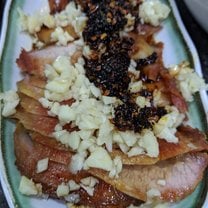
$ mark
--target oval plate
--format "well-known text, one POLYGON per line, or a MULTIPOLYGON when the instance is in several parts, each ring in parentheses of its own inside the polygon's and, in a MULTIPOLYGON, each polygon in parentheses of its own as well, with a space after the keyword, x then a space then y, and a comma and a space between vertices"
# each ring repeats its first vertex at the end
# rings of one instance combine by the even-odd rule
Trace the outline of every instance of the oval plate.
MULTIPOLYGON (((16 0, 7 0, 4 12, 2 32, 0 43, 0 51, 1 87, 1 91, 5 91, 11 89, 16 89, 16 83, 22 77, 16 64, 16 60, 22 48, 29 49, 31 48, 31 39, 25 34, 20 32, 18 22, 18 17, 17 8, 19 7, 28 13, 33 13, 41 8, 44 9, 47 5, 47 0, 28 1, 24 0, 20 1, 16 0)), ((27 197, 20 194, 18 190, 20 175, 15 165, 14 147, 13 140, 14 123, 3 118, 1 118, 0 126, 1 124, 0 155, 0 177, 4 192, 7 199, 8 203, 11 208, 39 208, 43 207, 58 208, 62 208, 67 207, 62 202, 50 199, 43 199, 32 197, 27 197)), ((165 43, 163 58, 164 56, 164 62, 167 67, 177 64, 185 60, 188 60, 193 68, 197 71, 199 75, 202 75, 199 59, 195 48, 181 21, 177 8, 173 0, 164 0, 164 2, 172 8, 172 12, 167 20, 163 22, 163 28, 156 36, 157 41, 161 41, 165 43)), ((203 131, 207 131, 208 129, 207 125, 208 103, 208 97, 205 91, 201 91, 200 94, 195 97, 195 101, 189 105, 189 115, 193 126, 198 128, 203 131)), ((185 208, 208 207, 207 190, 207 186, 206 175, 195 191, 190 196, 178 203, 170 206, 177 208, 185 208)))

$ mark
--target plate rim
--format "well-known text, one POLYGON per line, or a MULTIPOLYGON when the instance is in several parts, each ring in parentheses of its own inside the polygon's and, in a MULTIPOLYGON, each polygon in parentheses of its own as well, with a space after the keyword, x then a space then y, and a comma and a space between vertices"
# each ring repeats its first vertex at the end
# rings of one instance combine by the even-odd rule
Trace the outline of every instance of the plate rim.
MULTIPOLYGON (((0 144, 0 182, 6 199, 9 207, 11 208, 15 208, 16 206, 16 204, 12 189, 8 180, 8 177, 6 173, 6 169, 5 165, 4 160, 2 149, 2 133, 1 131, 0 144)), ((6 39, 6 35, 8 26, 9 16, 9 12, 13 1, 11 0, 7 0, 3 11, 2 28, 0 40, 0 61, 3 59, 1 59, 3 52, 6 39)), ((1 113, 2 105, 0 101, 0 128, 2 131, 2 118, 1 113)))
MULTIPOLYGON (((187 44, 191 54, 195 71, 200 75, 198 76, 203 76, 201 65, 198 53, 194 44, 189 34, 186 29, 182 20, 176 4, 175 0, 168 0, 169 4, 174 15, 173 15, 180 30, 180 32, 182 36, 187 44)), ((10 208, 16 208, 16 204, 14 195, 9 182, 5 165, 4 160, 2 149, 2 134, 1 132, 0 141, 0 181, 5 197, 10 208)), ((10 13, 9 13, 13 0, 7 0, 5 4, 5 7, 3 11, 2 26, 2 28, 0 40, 0 62, 2 57, 6 39, 6 33, 7 33, 9 17, 10 13)), ((208 124, 208 96, 206 91, 205 90, 201 90, 200 92, 200 96, 203 106, 204 111, 206 116, 206 121, 208 124)), ((202 208, 204 208, 208 207, 208 191, 204 200, 202 208)), ((1 103, 0 101, 0 129, 2 129, 1 103)))
MULTIPOLYGON (((175 0, 168 0, 169 3, 172 8, 171 12, 172 11, 176 20, 177 20, 177 24, 184 39, 188 44, 190 52, 192 57, 194 68, 194 69, 198 74, 199 76, 203 77, 202 69, 198 51, 197 50, 194 43, 191 38, 182 20, 181 16, 177 7, 176 2, 175 0)), ((200 96, 203 106, 206 117, 206 121, 208 125, 208 95, 206 91, 207 90, 200 90, 200 96)))

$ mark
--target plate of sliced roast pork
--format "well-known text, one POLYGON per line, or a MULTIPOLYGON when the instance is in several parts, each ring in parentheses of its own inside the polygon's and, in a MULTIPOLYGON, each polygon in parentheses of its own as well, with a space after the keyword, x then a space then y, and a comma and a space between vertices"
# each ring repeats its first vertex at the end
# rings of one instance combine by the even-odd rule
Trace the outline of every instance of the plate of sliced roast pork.
POLYGON ((1 70, 1 140, 0 170, 1 182, 10 208, 37 208, 48 207, 52 208, 77 207, 104 208, 173 207, 177 208, 206 207, 207 184, 208 146, 206 134, 208 130, 207 123, 207 112, 208 100, 206 92, 207 85, 203 79, 197 53, 182 23, 174 1, 146 0, 51 0, 23 1, 11 0, 6 3, 0 46, 1 52, 0 66, 1 70))

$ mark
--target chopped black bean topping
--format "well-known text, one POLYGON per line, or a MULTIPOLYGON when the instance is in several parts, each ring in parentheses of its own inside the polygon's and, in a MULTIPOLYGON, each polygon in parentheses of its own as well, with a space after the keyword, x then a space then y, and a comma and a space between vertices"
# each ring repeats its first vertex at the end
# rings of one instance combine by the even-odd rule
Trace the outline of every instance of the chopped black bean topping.
POLYGON ((98 49, 100 44, 107 44, 112 40, 113 34, 117 33, 122 30, 127 23, 127 19, 125 17, 129 10, 130 12, 131 5, 129 1, 119 0, 121 1, 102 0, 100 1, 91 1, 91 3, 87 11, 88 21, 87 20, 87 25, 83 32, 83 37, 84 39, 90 47, 90 48, 95 50, 98 49))
POLYGON ((151 97, 152 99, 152 92, 149 91, 145 89, 141 90, 141 92, 139 94, 142 96, 148 98, 146 97, 151 97))
MULTIPOLYGON (((94 54, 86 58, 85 59, 85 65, 86 75, 90 81, 94 83, 101 91, 103 95, 110 96, 114 96, 118 98, 122 101, 122 104, 114 108, 114 117, 111 121, 117 129, 122 131, 131 130, 136 132, 140 132, 144 129, 148 128, 151 129, 154 123, 158 121, 161 117, 167 113, 164 108, 156 108, 153 104, 153 94, 147 90, 142 90, 138 93, 132 93, 128 90, 131 79, 128 70, 130 63, 130 56, 134 40, 129 37, 120 37, 120 31, 122 31, 127 23, 126 14, 131 13, 136 18, 136 22, 139 22, 138 13, 138 7, 136 11, 134 9, 128 0, 118 0, 120 1, 112 0, 83 0, 84 10, 88 17, 88 21, 83 33, 83 37, 86 43, 93 50, 94 54), (149 99, 151 107, 140 108, 135 101, 138 95, 149 99)), ((148 77, 143 73, 142 68, 147 65, 155 63, 157 59, 157 53, 155 52, 147 58, 137 60, 137 70, 141 70, 140 79, 144 82, 149 82, 148 77)))
POLYGON ((167 113, 167 111, 162 107, 157 108, 155 107, 148 107, 140 108, 134 103, 125 103, 115 108, 115 116, 113 120, 114 125, 121 131, 132 130, 139 133, 140 132, 144 129, 151 129, 155 122, 157 122, 161 117, 167 113))
POLYGON ((137 69, 141 69, 139 68, 146 66, 150 64, 152 64, 156 62, 157 58, 158 57, 156 52, 153 52, 151 55, 146 58, 137 60, 136 62, 137 64, 137 69))
POLYGON ((90 81, 94 83, 98 87, 99 87, 104 95, 111 96, 122 97, 128 91, 128 87, 131 80, 128 74, 128 68, 130 64, 130 58, 128 52, 133 44, 132 39, 128 38, 123 38, 125 39, 120 39, 113 42, 112 43, 104 54, 102 54, 100 59, 86 59, 85 63, 86 75, 90 81))

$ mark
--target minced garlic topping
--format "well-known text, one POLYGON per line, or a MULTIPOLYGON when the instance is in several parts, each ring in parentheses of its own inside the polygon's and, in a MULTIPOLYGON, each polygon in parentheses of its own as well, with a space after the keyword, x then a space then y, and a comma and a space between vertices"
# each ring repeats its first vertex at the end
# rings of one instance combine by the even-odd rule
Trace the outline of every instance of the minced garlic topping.
MULTIPOLYGON (((45 98, 39 99, 43 106, 49 108, 49 115, 57 116, 59 120, 59 124, 55 128, 53 135, 58 141, 67 146, 77 153, 72 157, 72 161, 70 166, 71 171, 75 173, 82 169, 87 169, 91 167, 98 168, 108 171, 111 177, 117 177, 122 168, 122 163, 121 159, 111 158, 109 152, 113 151, 113 144, 117 144, 121 151, 128 155, 129 157, 142 154, 146 154, 153 158, 159 156, 159 150, 157 138, 165 139, 166 141, 175 143, 179 141, 175 135, 176 129, 182 122, 185 116, 178 111, 175 107, 166 106, 167 114, 162 117, 153 127, 153 131, 148 130, 144 130, 140 133, 136 133, 132 131, 120 131, 116 130, 110 120, 114 116, 113 107, 117 105, 120 101, 114 97, 102 96, 100 90, 91 83, 85 75, 84 66, 84 61, 82 60, 72 66, 70 61, 70 57, 63 56, 56 59, 52 65, 47 65, 45 69, 45 74, 48 79, 46 85, 45 98), (70 123, 80 129, 71 133, 63 129, 64 125, 70 123), (70 106, 65 104, 61 106, 60 101, 74 98, 76 100, 70 106)), ((148 99, 138 95, 136 104, 141 107, 149 106, 150 102, 148 99)), ((130 88, 131 90, 136 91, 143 88, 142 83, 133 81, 130 88)))
MULTIPOLYGON (((142 40, 144 50, 140 50, 133 59, 129 60, 130 64, 127 70, 132 75, 127 89, 130 93, 135 94, 135 105, 140 109, 151 107, 152 105, 156 108, 161 106, 166 108, 167 113, 157 121, 153 121, 152 129, 144 129, 137 133, 132 130, 121 131, 117 129, 111 121, 115 118, 115 108, 122 103, 121 99, 111 96, 102 95, 101 90, 87 78, 84 67, 86 59, 79 58, 76 64, 72 64, 71 57, 78 46, 85 58, 89 58, 93 53, 88 44, 87 46, 82 35, 83 31, 87 23, 87 17, 82 11, 80 6, 71 1, 64 10, 59 13, 52 15, 47 12, 41 14, 29 15, 25 15, 20 9, 19 11, 22 28, 25 31, 34 36, 34 42, 38 48, 44 45, 38 38, 36 33, 40 31, 42 26, 54 29, 50 35, 50 41, 65 46, 71 41, 74 46, 74 51, 68 56, 60 56, 50 65, 46 65, 44 72, 47 79, 44 93, 44 97, 39 100, 43 107, 47 108, 50 116, 57 117, 59 122, 56 126, 52 135, 58 141, 75 152, 71 160, 70 169, 72 173, 85 169, 94 168, 99 168, 109 172, 109 177, 117 177, 122 170, 122 161, 120 157, 111 158, 110 153, 115 145, 129 157, 145 154, 151 157, 158 157, 159 151, 158 138, 166 140, 168 142, 177 143, 178 139, 175 135, 177 127, 183 123, 185 115, 180 113, 176 108, 171 105, 159 90, 154 90, 152 98, 140 95, 141 91, 146 89, 141 80, 139 82, 140 70, 136 70, 137 64, 135 60, 146 58, 153 54, 154 48, 142 40), (72 26, 79 39, 75 40, 63 27, 72 26), (63 126, 69 124, 73 127, 77 127, 79 129, 69 133, 63 126), (73 100, 71 105, 65 104, 61 104, 62 101, 68 101, 73 100)), ((177 70, 173 70, 180 89, 187 101, 192 101, 192 94, 199 90, 199 88, 205 85, 203 81, 189 68, 185 64, 177 66, 177 70)), ((158 0, 145 0, 139 7, 139 15, 141 22, 157 26, 168 16, 170 9, 158 0)), ((57 190, 57 196, 67 196, 72 189, 77 190, 81 185, 90 195, 94 192, 91 186, 86 188, 86 184, 76 184, 71 181, 70 184, 60 184, 57 190)), ((129 12, 125 17, 126 21, 123 33, 128 32, 134 29, 135 21, 135 17, 129 12)), ((41 172, 47 169, 48 161, 38 161, 37 168, 37 172, 41 172)), ((101 34, 101 40, 105 35, 107 34, 101 34)), ((132 1, 133 6, 137 1, 132 1)))
POLYGON ((51 35, 51 40, 52 42, 56 42, 57 45, 61 45, 66 46, 68 42, 70 42, 74 40, 74 39, 68 32, 63 30, 62 28, 58 26, 51 35))
POLYGON ((158 137, 162 139, 165 139, 167 142, 176 143, 178 142, 178 138, 175 135, 176 131, 177 131, 176 129, 183 121, 185 117, 185 115, 180 113, 177 108, 172 106, 173 107, 166 107, 169 112, 169 113, 165 115, 155 124, 153 128, 154 134, 158 137))
POLYGON ((53 15, 50 14, 48 10, 37 12, 33 15, 26 15, 19 7, 18 10, 18 14, 19 12, 21 30, 27 32, 31 35, 32 35, 34 40, 33 42, 37 48, 40 48, 44 46, 44 42, 43 44, 38 38, 37 33, 41 31, 42 26, 46 26, 44 27, 55 30, 51 33, 50 37, 50 41, 51 43, 56 42, 57 45, 61 45, 65 46, 70 42, 74 40, 74 38, 66 31, 64 31, 63 27, 70 25, 73 27, 76 33, 79 37, 82 37, 82 32, 86 24, 87 19, 86 15, 82 12, 80 6, 77 7, 73 1, 72 1, 66 6, 65 10, 62 11, 53 15))
POLYGON ((190 67, 188 62, 184 62, 171 68, 170 69, 170 73, 176 78, 178 86, 182 94, 186 101, 190 102, 193 101, 193 95, 197 92, 198 92, 202 89, 208 89, 208 85, 206 84, 205 83, 204 79, 201 77, 191 68, 190 67))
POLYGON ((96 184, 99 183, 98 179, 95 178, 91 176, 86 178, 81 179, 81 181, 80 186, 91 196, 93 196, 95 187, 96 184))
POLYGON ((0 101, 3 100, 3 106, 2 115, 6 117, 10 116, 16 113, 16 109, 15 109, 19 103, 20 100, 18 95, 15 91, 11 90, 3 93, 0 93, 0 101))
POLYGON ((66 199, 67 205, 66 203, 67 207, 72 208, 88 208, 85 206, 74 205, 77 204, 80 200, 80 195, 75 193, 73 193, 69 194, 70 195, 64 197, 65 201, 66 199))
POLYGON ((93 196, 95 187, 99 182, 98 179, 95 178, 91 176, 88 177, 84 178, 81 179, 79 184, 78 184, 73 180, 69 180, 69 182, 67 183, 63 183, 59 184, 57 188, 56 193, 58 197, 64 197, 64 198, 67 202, 74 203, 78 203, 80 199, 80 195, 72 192, 79 190, 81 188, 85 190, 88 194, 88 195, 93 196))
POLYGON ((39 160, 37 164, 36 171, 38 173, 44 172, 44 171, 48 169, 49 158, 45 158, 40 160, 39 160))
POLYGON ((68 196, 66 195, 68 195, 70 190, 68 184, 63 183, 61 184, 57 187, 56 193, 58 197, 68 196))
POLYGON ((160 22, 168 17, 168 16, 170 12, 170 8, 166 5, 158 0, 145 0, 140 6, 139 11, 139 15, 141 19, 144 23, 149 23, 154 26, 159 26, 160 22))
POLYGON ((144 130, 143 131, 141 137, 138 143, 142 147, 146 150, 148 156, 149 155, 151 157, 157 157, 159 154, 159 146, 157 140, 157 139, 152 131, 146 129, 144 130))
POLYGON ((22 31, 28 32, 30 34, 34 34, 40 31, 43 25, 49 28, 54 28, 56 24, 53 16, 49 14, 49 12, 42 13, 40 12, 35 13, 37 14, 31 15, 27 15, 19 8, 18 7, 18 11, 20 19, 20 24, 22 31))
POLYGON ((103 169, 108 171, 112 171, 111 170, 113 166, 113 162, 109 154, 104 148, 100 147, 99 147, 97 148, 96 148, 86 160, 84 164, 84 169, 88 169, 90 167, 98 168, 103 169))
POLYGON ((19 190, 22 194, 30 196, 33 195, 41 195, 42 193, 42 185, 40 184, 36 184, 31 180, 24 176, 22 176, 21 179, 19 187, 19 190))

